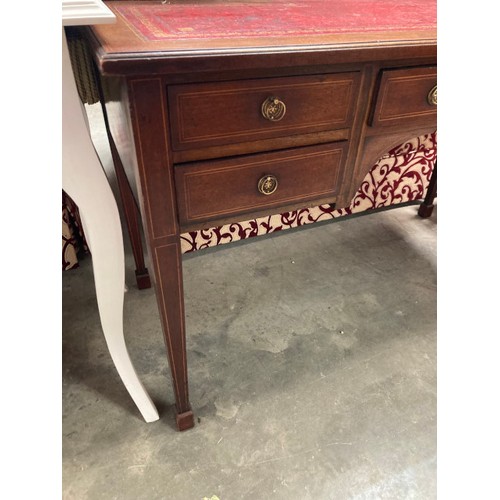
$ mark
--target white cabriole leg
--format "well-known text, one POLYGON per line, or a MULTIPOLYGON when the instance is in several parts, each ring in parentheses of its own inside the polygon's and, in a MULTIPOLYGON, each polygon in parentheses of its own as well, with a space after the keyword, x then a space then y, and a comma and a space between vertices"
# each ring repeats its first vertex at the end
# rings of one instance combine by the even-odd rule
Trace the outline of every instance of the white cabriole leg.
POLYGON ((84 109, 78 95, 72 71, 66 39, 63 27, 63 128, 63 145, 62 170, 63 188, 79 207, 85 231, 91 251, 98 306, 103 331, 111 357, 123 382, 146 422, 150 422, 160 419, 157 410, 137 375, 128 353, 123 334, 123 311, 125 283, 124 278, 124 254, 121 224, 116 202, 99 159, 92 143, 84 115, 84 109))

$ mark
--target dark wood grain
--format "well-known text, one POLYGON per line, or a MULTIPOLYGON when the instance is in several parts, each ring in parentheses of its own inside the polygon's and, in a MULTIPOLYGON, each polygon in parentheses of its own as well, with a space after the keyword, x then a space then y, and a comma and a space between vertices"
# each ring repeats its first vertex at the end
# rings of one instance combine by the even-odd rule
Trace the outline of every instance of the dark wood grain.
POLYGON ((246 213, 267 208, 275 210, 281 206, 306 202, 318 199, 334 201, 338 189, 340 174, 345 160, 346 142, 337 143, 227 159, 189 164, 176 167, 175 172, 180 224, 186 224, 198 221, 219 219, 225 216, 240 216, 246 213), (266 174, 275 175, 278 181, 278 188, 272 195, 261 194, 257 188, 258 180, 266 174))
POLYGON ((108 140, 122 204, 122 208, 124 212, 132 250, 136 267, 135 272, 137 288, 142 289, 146 289, 151 288, 151 281, 148 270, 145 264, 144 254, 142 242, 140 216, 139 208, 130 184, 127 177, 119 152, 111 132, 106 105, 106 99, 101 79, 96 78, 106 133, 108 140))
POLYGON ((178 151, 172 153, 173 160, 175 164, 191 162, 198 160, 210 159, 214 159, 226 156, 233 156, 252 153, 279 150, 310 145, 327 143, 347 140, 351 135, 351 129, 336 130, 312 133, 308 133, 275 138, 244 142, 219 146, 208 147, 178 151))
POLYGON ((169 86, 168 91, 171 122, 170 121, 173 150, 234 143, 346 128, 351 124, 356 101, 359 73, 342 74, 248 80, 202 84, 169 86), (278 98, 286 104, 285 116, 279 121, 274 122, 262 117, 261 108, 264 101, 271 96, 278 98))
POLYGON ((428 102, 428 94, 437 83, 437 71, 435 66, 393 70, 386 70, 382 71, 379 90, 377 94, 374 112, 371 122, 371 126, 393 126, 425 124, 432 124, 436 122, 437 106, 428 102))
POLYGON ((182 268, 177 211, 176 207, 173 174, 173 166, 170 160, 168 138, 165 115, 167 111, 165 91, 160 78, 135 80, 130 83, 129 90, 133 127, 138 155, 138 181, 142 196, 142 209, 146 224, 148 248, 154 271, 156 294, 168 356, 174 391, 178 430, 184 430, 194 425, 194 419, 189 400, 188 392, 182 268))
POLYGON ((136 138, 136 146, 139 163, 147 173, 143 177, 142 193, 147 196, 147 205, 146 212, 151 230, 151 238, 155 240, 164 237, 178 235, 178 228, 176 214, 175 199, 167 195, 173 192, 173 181, 168 172, 168 167, 170 163, 169 149, 166 145, 167 136, 166 125, 167 117, 166 102, 163 107, 165 99, 162 81, 160 77, 152 79, 133 80, 130 84, 131 103, 134 107, 132 112, 133 122, 136 138), (138 94, 141 99, 139 108, 138 94))

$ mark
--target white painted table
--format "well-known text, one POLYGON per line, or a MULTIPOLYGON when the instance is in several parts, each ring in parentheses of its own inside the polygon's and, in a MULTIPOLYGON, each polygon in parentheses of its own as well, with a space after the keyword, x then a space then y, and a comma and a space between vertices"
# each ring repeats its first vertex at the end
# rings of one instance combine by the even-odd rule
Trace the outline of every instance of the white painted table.
POLYGON ((63 188, 79 207, 83 228, 91 251, 97 299, 102 328, 111 357, 124 384, 145 420, 150 422, 160 419, 157 410, 139 379, 129 356, 123 335, 123 310, 125 283, 123 238, 117 205, 106 176, 92 142, 84 108, 79 98, 72 70, 64 27, 69 26, 114 23, 116 18, 101 0, 62 0, 62 44, 63 48, 62 73, 63 77, 62 126, 63 133, 62 142, 62 171, 63 188))

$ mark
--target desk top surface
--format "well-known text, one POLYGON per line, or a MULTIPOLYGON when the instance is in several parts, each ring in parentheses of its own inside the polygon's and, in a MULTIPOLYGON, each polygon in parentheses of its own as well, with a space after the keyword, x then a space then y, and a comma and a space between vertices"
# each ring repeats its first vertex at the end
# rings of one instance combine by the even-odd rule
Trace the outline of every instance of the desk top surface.
POLYGON ((244 1, 226 0, 160 0, 156 1, 110 1, 105 3, 117 17, 117 24, 92 28, 102 56, 115 59, 129 58, 131 54, 158 57, 176 57, 189 55, 240 54, 285 51, 318 48, 322 50, 329 48, 364 47, 425 44, 436 44, 436 0, 250 0, 244 1))

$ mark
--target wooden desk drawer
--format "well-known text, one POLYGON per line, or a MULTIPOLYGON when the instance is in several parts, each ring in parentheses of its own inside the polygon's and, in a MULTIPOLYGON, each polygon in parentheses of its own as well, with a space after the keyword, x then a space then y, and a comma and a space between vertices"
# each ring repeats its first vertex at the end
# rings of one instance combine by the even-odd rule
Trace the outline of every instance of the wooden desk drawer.
MULTIPOLYGON (((214 219, 314 200, 323 200, 328 199, 333 202, 337 193, 346 154, 347 141, 337 143, 333 143, 268 153, 249 155, 227 159, 186 164, 175 167, 175 177, 180 223, 185 224, 214 219), (277 183, 276 190, 271 194, 259 193, 259 180, 264 184, 268 176, 274 176, 277 183)), ((261 190, 270 191, 275 187, 272 178, 261 190)))
POLYGON ((245 142, 349 127, 352 121, 359 83, 359 72, 337 74, 248 80, 241 81, 200 84, 172 85, 168 89, 168 95, 172 144, 174 150, 179 150, 245 142), (265 118, 261 109, 268 98, 276 98, 275 115, 270 102, 269 118, 265 118), (284 112, 282 118, 279 112, 284 112))
POLYGON ((372 126, 409 125, 408 124, 421 125, 427 123, 435 123, 437 115, 437 74, 436 67, 422 67, 409 69, 387 70, 382 73, 379 90, 376 98, 375 107, 371 123, 372 126), (436 89, 436 104, 432 103, 432 89, 436 89))

